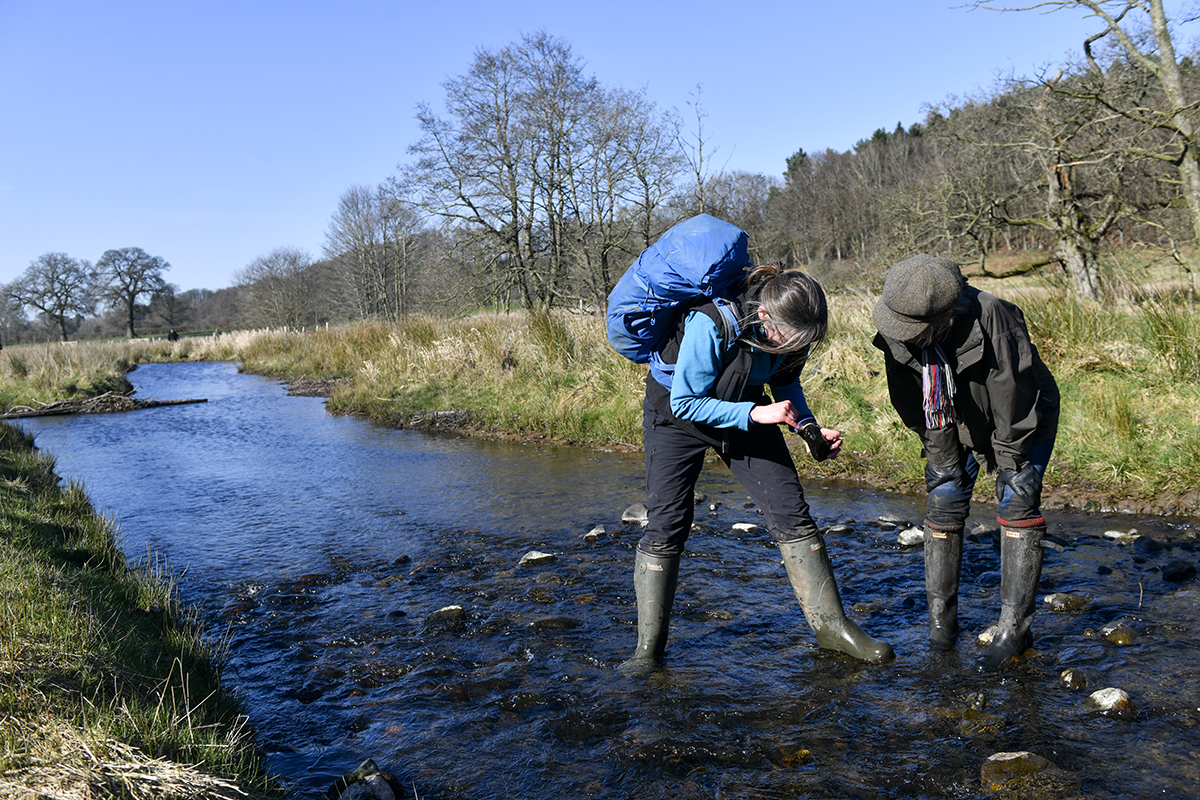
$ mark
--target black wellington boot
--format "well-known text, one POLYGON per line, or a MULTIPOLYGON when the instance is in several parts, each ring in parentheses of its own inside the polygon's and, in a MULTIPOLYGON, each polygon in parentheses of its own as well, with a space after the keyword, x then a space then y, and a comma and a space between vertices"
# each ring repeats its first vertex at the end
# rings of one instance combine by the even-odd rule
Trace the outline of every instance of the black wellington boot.
POLYGON ((1001 527, 1001 609, 997 634, 976 663, 978 672, 993 672, 1008 658, 1020 655, 1032 645, 1031 622, 1035 610, 1036 592, 1043 560, 1042 542, 1046 531, 1044 525, 1030 528, 1001 527))
POLYGON ((961 526, 954 530, 948 530, 927 520, 924 527, 924 546, 925 578, 929 615, 929 636, 932 647, 939 650, 951 650, 954 646, 958 628, 957 619, 959 582, 963 547, 963 530, 961 526))
POLYGON ((638 614, 638 639, 636 648, 631 658, 620 664, 617 670, 630 677, 644 676, 661 666, 665 650, 669 626, 669 621, 676 589, 680 557, 655 557, 638 550, 635 557, 634 584, 638 614))
POLYGON ((802 607, 805 616, 817 639, 819 647, 843 652, 872 664, 886 663, 894 658, 894 652, 888 643, 871 637, 845 615, 823 538, 818 534, 798 541, 780 543, 779 547, 790 582, 802 607))

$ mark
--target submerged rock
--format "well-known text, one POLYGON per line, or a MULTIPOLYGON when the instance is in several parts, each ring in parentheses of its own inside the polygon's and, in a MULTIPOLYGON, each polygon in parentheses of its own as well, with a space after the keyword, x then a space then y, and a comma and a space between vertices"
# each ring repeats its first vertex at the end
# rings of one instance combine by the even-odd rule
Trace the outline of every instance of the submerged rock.
POLYGON ((1181 559, 1176 559, 1163 566, 1161 573, 1163 579, 1169 582, 1177 583, 1185 581, 1191 578, 1197 574, 1197 567, 1190 563, 1181 559))
POLYGON ((1054 611, 1061 612, 1069 612, 1081 609, 1088 604, 1089 598, 1079 595, 1073 595, 1065 593, 1052 593, 1045 596, 1043 601, 1054 611))
POLYGON ((759 525, 752 523, 734 523, 732 526, 732 530, 736 532, 751 533, 759 530, 759 525))
POLYGON ((522 557, 518 563, 518 567, 526 567, 542 565, 555 560, 555 555, 538 551, 531 551, 522 557))
POLYGON ((648 524, 648 509, 644 503, 638 502, 628 507, 622 514, 622 522, 633 523, 638 524, 644 527, 648 524))
POLYGON ((976 642, 979 646, 984 647, 990 645, 998 632, 999 629, 999 625, 991 625, 980 633, 976 638, 976 642))
POLYGON ((877 516, 877 521, 881 526, 904 527, 912 526, 912 524, 908 517, 901 514, 888 512, 877 516))
POLYGON ((1080 670, 1073 668, 1067 668, 1059 675, 1059 686, 1069 691, 1075 691, 1086 687, 1087 682, 1086 677, 1080 670))
POLYGON ((837 535, 847 534, 855 532, 853 526, 846 524, 835 524, 826 529, 826 534, 837 535))
POLYGON ((537 618, 530 622, 529 626, 538 630, 561 630, 577 628, 581 626, 582 622, 576 619, 565 616, 558 615, 537 618))
POLYGON ((1131 644, 1137 637, 1137 633, 1132 627, 1124 623, 1114 622, 1104 626, 1101 630, 1101 634, 1104 639, 1109 642, 1120 646, 1131 644))
POLYGON ((606 533, 606 529, 604 525, 601 524, 596 526, 584 535, 585 541, 593 542, 596 541, 606 533))
POLYGON ((1053 765, 1046 759, 1028 751, 1003 752, 990 755, 980 769, 984 791, 997 791, 1013 780, 1050 769, 1053 765))
POLYGON ((1088 704, 1100 709, 1103 713, 1125 718, 1134 716, 1135 710, 1131 698, 1124 690, 1110 687, 1093 692, 1088 699, 1088 704))
POLYGON ((1148 536, 1140 535, 1133 540, 1133 547, 1140 552, 1151 554, 1159 552, 1165 549, 1164 545, 1156 540, 1148 536))
POLYGON ((367 758, 355 772, 345 774, 336 780, 326 793, 326 800, 400 800, 403 796, 403 788, 399 781, 390 773, 379 769, 373 760, 367 758))

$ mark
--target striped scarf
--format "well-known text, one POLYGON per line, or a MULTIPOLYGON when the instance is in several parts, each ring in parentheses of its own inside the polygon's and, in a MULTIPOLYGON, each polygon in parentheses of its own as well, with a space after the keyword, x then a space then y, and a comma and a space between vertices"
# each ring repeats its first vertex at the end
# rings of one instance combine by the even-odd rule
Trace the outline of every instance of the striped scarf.
POLYGON ((939 341, 950 329, 946 328, 922 349, 921 358, 922 367, 923 399, 926 427, 930 429, 939 429, 954 425, 956 420, 952 401, 955 393, 954 375, 939 341))

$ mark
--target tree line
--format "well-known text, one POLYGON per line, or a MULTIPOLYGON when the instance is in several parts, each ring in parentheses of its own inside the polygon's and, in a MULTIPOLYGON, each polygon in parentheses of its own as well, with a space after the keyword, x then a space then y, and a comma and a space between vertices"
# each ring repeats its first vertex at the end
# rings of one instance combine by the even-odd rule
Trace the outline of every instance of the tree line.
MULTIPOLYGON (((1189 273, 1188 251, 1200 238, 1200 140, 1196 125, 1200 78, 1191 53, 1176 53, 1177 30, 1158 0, 1055 0, 1032 5, 1038 10, 1083 10, 1096 20, 1096 33, 1082 43, 1082 56, 1032 77, 1011 76, 970 97, 931 104, 919 124, 878 129, 846 151, 794 152, 780 177, 724 170, 708 133, 700 86, 683 112, 658 107, 642 92, 604 86, 564 40, 539 31, 498 49, 481 49, 463 74, 446 80, 441 104, 416 108, 421 137, 408 148, 407 159, 375 186, 352 186, 338 199, 320 256, 283 246, 246 264, 228 290, 180 292, 165 284, 131 297, 132 286, 104 296, 133 333, 135 316, 205 327, 306 326, 359 318, 398 319, 412 312, 555 307, 598 310, 627 265, 665 229, 686 216, 710 212, 749 232, 753 259, 807 267, 829 282, 875 287, 887 265, 918 250, 946 255, 988 274, 998 255, 1018 270, 1043 270, 1083 297, 1103 299, 1109 286, 1101 256, 1110 248, 1151 247, 1171 255, 1189 273)), ((43 308, 10 287, 5 296, 59 322, 87 313, 84 307, 43 308)))

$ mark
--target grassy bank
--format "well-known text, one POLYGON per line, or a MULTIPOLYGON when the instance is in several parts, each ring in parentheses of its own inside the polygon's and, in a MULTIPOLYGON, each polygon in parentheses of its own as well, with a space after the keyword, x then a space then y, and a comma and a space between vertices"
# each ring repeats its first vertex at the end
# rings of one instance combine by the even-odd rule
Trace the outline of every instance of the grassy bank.
MULTIPOLYGON (((398 324, 366 322, 308 332, 258 331, 166 342, 41 347, 24 360, 56 364, 56 349, 96 352, 95 360, 110 366, 92 368, 80 354, 51 381, 27 371, 19 380, 52 398, 54 383, 73 373, 103 377, 104 370, 148 360, 237 359, 248 373, 341 380, 328 400, 332 411, 363 414, 396 425, 429 424, 431 410, 464 412, 451 418, 478 432, 500 435, 540 436, 589 447, 641 446, 640 411, 645 369, 616 355, 607 345, 601 318, 556 314, 488 314, 453 320, 414 316, 398 324)), ((1047 480, 1052 502, 1158 513, 1197 513, 1200 457, 1200 324, 1187 306, 1160 299, 1102 305, 1072 299, 1055 290, 1035 287, 1018 296, 1036 343, 1058 381, 1065 401, 1058 442, 1047 480)), ((824 424, 844 431, 844 457, 822 466, 800 457, 798 463, 803 475, 864 481, 890 490, 913 490, 923 485, 923 466, 915 436, 901 426, 888 401, 881 356, 872 346, 871 297, 833 298, 831 332, 806 369, 805 387, 813 409, 824 424)), ((13 387, 12 350, 0 352, 0 398, 11 405, 19 391, 13 387)), ((92 386, 111 379, 92 377, 92 386)))
POLYGON ((0 636, 0 797, 109 798, 281 797, 266 776, 254 748, 252 734, 237 702, 219 689, 219 656, 193 619, 176 601, 169 578, 152 566, 131 570, 118 546, 111 522, 96 516, 83 490, 77 485, 60 488, 52 459, 34 450, 32 440, 16 428, 0 422, 0 597, 5 608, 0 636))

